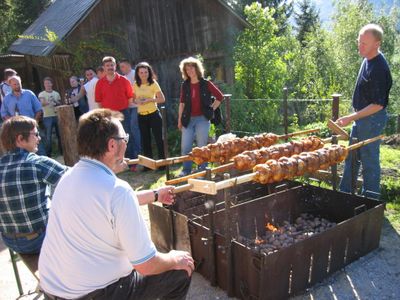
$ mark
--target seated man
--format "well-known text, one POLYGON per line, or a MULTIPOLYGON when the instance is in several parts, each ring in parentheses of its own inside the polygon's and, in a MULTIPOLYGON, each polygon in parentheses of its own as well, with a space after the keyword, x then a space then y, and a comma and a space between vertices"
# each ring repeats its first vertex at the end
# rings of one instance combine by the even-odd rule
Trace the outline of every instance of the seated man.
POLYGON ((36 156, 40 139, 36 121, 26 116, 15 116, 6 120, 2 125, 1 140, 3 147, 6 152, 0 159, 0 230, 4 243, 11 249, 18 253, 25 254, 36 254, 40 252, 45 233, 48 216, 48 205, 49 196, 46 192, 48 186, 55 186, 67 168, 54 160, 44 156, 36 156))
POLYGON ((171 187, 163 187, 156 190, 147 190, 135 193, 128 183, 118 178, 115 174, 127 168, 124 156, 129 137, 125 132, 120 121, 123 117, 121 113, 105 109, 96 109, 81 116, 78 129, 78 149, 81 160, 64 175, 57 187, 54 194, 47 233, 39 259, 39 268, 41 279, 41 286, 45 294, 45 299, 158 299, 185 299, 190 284, 191 274, 194 268, 194 262, 189 253, 181 251, 172 251, 168 253, 159 253, 150 238, 138 205, 147 204, 156 201, 166 204, 172 204, 174 200, 171 187))

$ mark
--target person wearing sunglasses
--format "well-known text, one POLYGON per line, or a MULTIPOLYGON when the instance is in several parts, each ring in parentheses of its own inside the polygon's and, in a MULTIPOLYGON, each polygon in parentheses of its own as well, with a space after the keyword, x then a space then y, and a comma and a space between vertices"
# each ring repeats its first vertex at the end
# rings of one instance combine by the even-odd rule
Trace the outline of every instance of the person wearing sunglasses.
POLYGON ((28 254, 39 254, 45 234, 48 217, 48 206, 49 196, 46 190, 50 187, 54 187, 65 172, 67 167, 48 157, 36 155, 40 141, 40 137, 36 121, 26 116, 14 116, 9 118, 3 123, 1 131, 1 143, 6 152, 0 159, 0 205, 0 232, 5 245, 17 253, 28 254))
POLYGON ((195 262, 188 252, 174 250, 167 253, 158 252, 151 240, 139 206, 157 201, 165 205, 171 205, 174 201, 173 186, 165 186, 157 189, 135 192, 129 184, 115 175, 126 168, 125 153, 129 139, 121 123, 122 113, 105 109, 96 109, 81 116, 78 128, 78 150, 81 160, 64 175, 55 189, 47 232, 39 259, 39 268, 41 284, 46 299, 184 299, 188 291, 195 262))

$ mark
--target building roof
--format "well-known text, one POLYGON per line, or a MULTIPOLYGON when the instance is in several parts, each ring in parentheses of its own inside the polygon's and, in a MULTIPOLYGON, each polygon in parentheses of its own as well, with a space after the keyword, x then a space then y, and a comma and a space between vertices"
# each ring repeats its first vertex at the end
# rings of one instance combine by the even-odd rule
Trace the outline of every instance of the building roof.
POLYGON ((45 10, 29 27, 23 34, 22 37, 18 38, 9 48, 10 52, 38 56, 47 56, 55 49, 56 44, 46 39, 46 28, 52 32, 54 32, 59 40, 64 40, 82 21, 101 0, 57 0, 45 10))

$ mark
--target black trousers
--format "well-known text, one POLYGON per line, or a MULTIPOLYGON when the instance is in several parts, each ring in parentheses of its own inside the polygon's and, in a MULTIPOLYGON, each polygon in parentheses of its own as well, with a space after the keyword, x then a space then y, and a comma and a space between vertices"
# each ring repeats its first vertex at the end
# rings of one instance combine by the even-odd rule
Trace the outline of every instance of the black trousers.
POLYGON ((152 144, 151 135, 153 135, 155 140, 158 152, 158 159, 166 158, 165 157, 162 132, 162 118, 160 112, 156 110, 156 112, 146 115, 138 115, 138 119, 139 127, 141 135, 142 147, 143 153, 146 157, 153 158, 152 148, 152 144))
MULTIPOLYGON (((142 276, 134 270, 131 274, 104 288, 95 291, 79 299, 80 300, 132 300, 136 299, 145 300, 163 299, 174 300, 178 300, 185 299, 190 286, 191 279, 188 275, 186 271, 178 270, 170 271, 156 275, 150 276, 142 276)), ((64 300, 63 298, 55 297, 45 293, 45 300, 64 300)))

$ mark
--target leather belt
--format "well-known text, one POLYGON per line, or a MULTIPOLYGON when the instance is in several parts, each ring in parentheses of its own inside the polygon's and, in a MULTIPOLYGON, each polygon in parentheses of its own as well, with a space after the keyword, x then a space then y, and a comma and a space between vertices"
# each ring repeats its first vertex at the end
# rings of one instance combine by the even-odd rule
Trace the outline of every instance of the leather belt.
POLYGON ((7 238, 12 239, 25 238, 29 240, 31 240, 37 238, 41 233, 45 231, 43 228, 34 232, 26 233, 7 233, 3 232, 2 235, 7 238))

